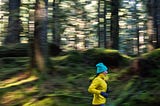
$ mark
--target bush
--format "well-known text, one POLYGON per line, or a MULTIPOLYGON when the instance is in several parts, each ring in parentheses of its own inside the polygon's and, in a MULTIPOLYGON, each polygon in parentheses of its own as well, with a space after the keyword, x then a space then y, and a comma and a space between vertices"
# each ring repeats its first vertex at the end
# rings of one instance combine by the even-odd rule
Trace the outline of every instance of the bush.
POLYGON ((98 62, 102 62, 108 66, 111 67, 115 67, 124 66, 128 63, 130 62, 126 62, 126 60, 128 61, 129 59, 125 59, 125 57, 124 57, 116 50, 105 49, 99 48, 94 48, 96 49, 91 49, 84 52, 84 58, 86 63, 89 64, 94 65, 98 63, 98 62))
MULTIPOLYGON (((18 44, 7 46, 0 46, 0 58, 3 57, 28 57, 29 55, 30 47, 29 49, 29 44, 28 43, 24 44, 20 43, 18 44)), ((52 43, 50 43, 48 44, 49 48, 49 55, 54 56, 58 55, 61 51, 61 49, 59 48, 60 47, 52 43)))
POLYGON ((151 63, 153 64, 155 68, 156 68, 160 67, 160 49, 157 49, 153 51, 145 54, 141 56, 146 59, 151 63))
POLYGON ((54 56, 60 55, 59 54, 61 51, 60 47, 52 43, 49 43, 49 55, 54 56))
POLYGON ((140 57, 137 58, 132 62, 131 67, 131 74, 137 74, 143 77, 153 77, 157 74, 154 74, 158 72, 154 71, 155 70, 159 69, 160 65, 160 49, 156 49, 158 50, 155 50, 151 52, 145 54, 140 57))
POLYGON ((17 57, 28 56, 28 46, 29 48, 28 44, 14 44, 16 45, 5 46, 1 46, 0 49, 0 58, 3 57, 17 57))

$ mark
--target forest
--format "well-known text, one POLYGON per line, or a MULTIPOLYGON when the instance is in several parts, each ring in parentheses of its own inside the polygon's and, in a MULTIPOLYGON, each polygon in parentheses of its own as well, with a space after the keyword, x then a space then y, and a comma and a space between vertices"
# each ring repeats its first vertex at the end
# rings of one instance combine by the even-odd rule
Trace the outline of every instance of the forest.
POLYGON ((160 82, 159 84, 160 76, 160 0, 0 0, 0 82, 0 106, 91 106, 93 95, 87 91, 91 81, 96 77, 96 64, 100 62, 104 63, 108 67, 107 82, 109 90, 107 101, 105 106, 160 106, 160 82))

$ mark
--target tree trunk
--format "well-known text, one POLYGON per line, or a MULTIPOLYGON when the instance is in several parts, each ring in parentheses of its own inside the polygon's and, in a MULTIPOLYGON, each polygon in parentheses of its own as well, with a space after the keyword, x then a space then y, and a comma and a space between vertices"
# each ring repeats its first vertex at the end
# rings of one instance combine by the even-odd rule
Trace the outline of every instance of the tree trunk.
POLYGON ((57 45, 58 46, 60 46, 60 38, 61 40, 60 33, 60 23, 58 15, 59 15, 59 2, 61 1, 57 0, 53 0, 53 32, 52 30, 53 34, 53 43, 57 45))
POLYGON ((98 0, 98 34, 97 32, 98 36, 98 47, 107 48, 106 33, 106 0, 101 1, 103 0, 98 0))
POLYGON ((34 52, 33 52, 34 54, 32 58, 33 58, 32 61, 32 68, 36 68, 37 69, 41 72, 43 73, 44 72, 48 70, 48 65, 47 67, 49 60, 48 53, 47 36, 47 23, 48 19, 47 14, 47 5, 48 1, 46 0, 36 0, 35 15, 35 27, 33 43, 33 48, 34 52))
POLYGON ((156 6, 157 4, 156 9, 156 13, 157 11, 156 18, 157 16, 156 24, 157 26, 156 25, 157 30, 156 34, 157 32, 157 44, 156 48, 160 48, 160 1, 158 0, 156 0, 156 6))
POLYGON ((20 11, 20 2, 21 4, 20 0, 9 0, 9 18, 8 29, 8 33, 4 41, 4 44, 12 44, 19 43, 20 41, 20 36, 19 38, 20 33, 21 29, 22 31, 21 22, 19 18, 20 16, 19 17, 20 11))
POLYGON ((160 4, 158 0, 148 0, 147 9, 148 7, 148 15, 149 13, 148 20, 148 26, 147 24, 148 28, 149 42, 149 46, 150 44, 149 48, 150 47, 149 50, 156 49, 154 48, 159 48, 160 46, 160 30, 159 32, 160 28, 160 18, 159 20, 160 16, 160 11, 159 13, 160 7, 159 8, 160 4))
POLYGON ((118 50, 119 46, 119 18, 118 14, 119 4, 119 0, 111 0, 111 47, 114 49, 118 50))

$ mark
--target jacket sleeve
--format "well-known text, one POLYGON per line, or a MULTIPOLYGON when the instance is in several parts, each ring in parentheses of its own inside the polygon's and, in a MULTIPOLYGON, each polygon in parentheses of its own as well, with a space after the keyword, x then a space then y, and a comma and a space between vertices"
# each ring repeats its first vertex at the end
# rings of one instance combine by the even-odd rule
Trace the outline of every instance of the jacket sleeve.
POLYGON ((95 89, 97 88, 99 84, 99 80, 95 78, 90 85, 88 89, 88 93, 89 92, 93 94, 100 94, 101 92, 102 91, 95 89))

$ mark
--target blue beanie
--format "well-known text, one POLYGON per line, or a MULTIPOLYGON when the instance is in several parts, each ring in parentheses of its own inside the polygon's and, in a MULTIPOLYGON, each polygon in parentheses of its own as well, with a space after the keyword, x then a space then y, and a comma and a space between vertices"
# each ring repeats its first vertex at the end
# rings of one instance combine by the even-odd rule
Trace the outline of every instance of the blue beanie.
POLYGON ((96 73, 98 74, 99 73, 105 72, 103 71, 108 71, 108 68, 102 63, 98 63, 97 65, 96 63, 97 71, 96 73))

